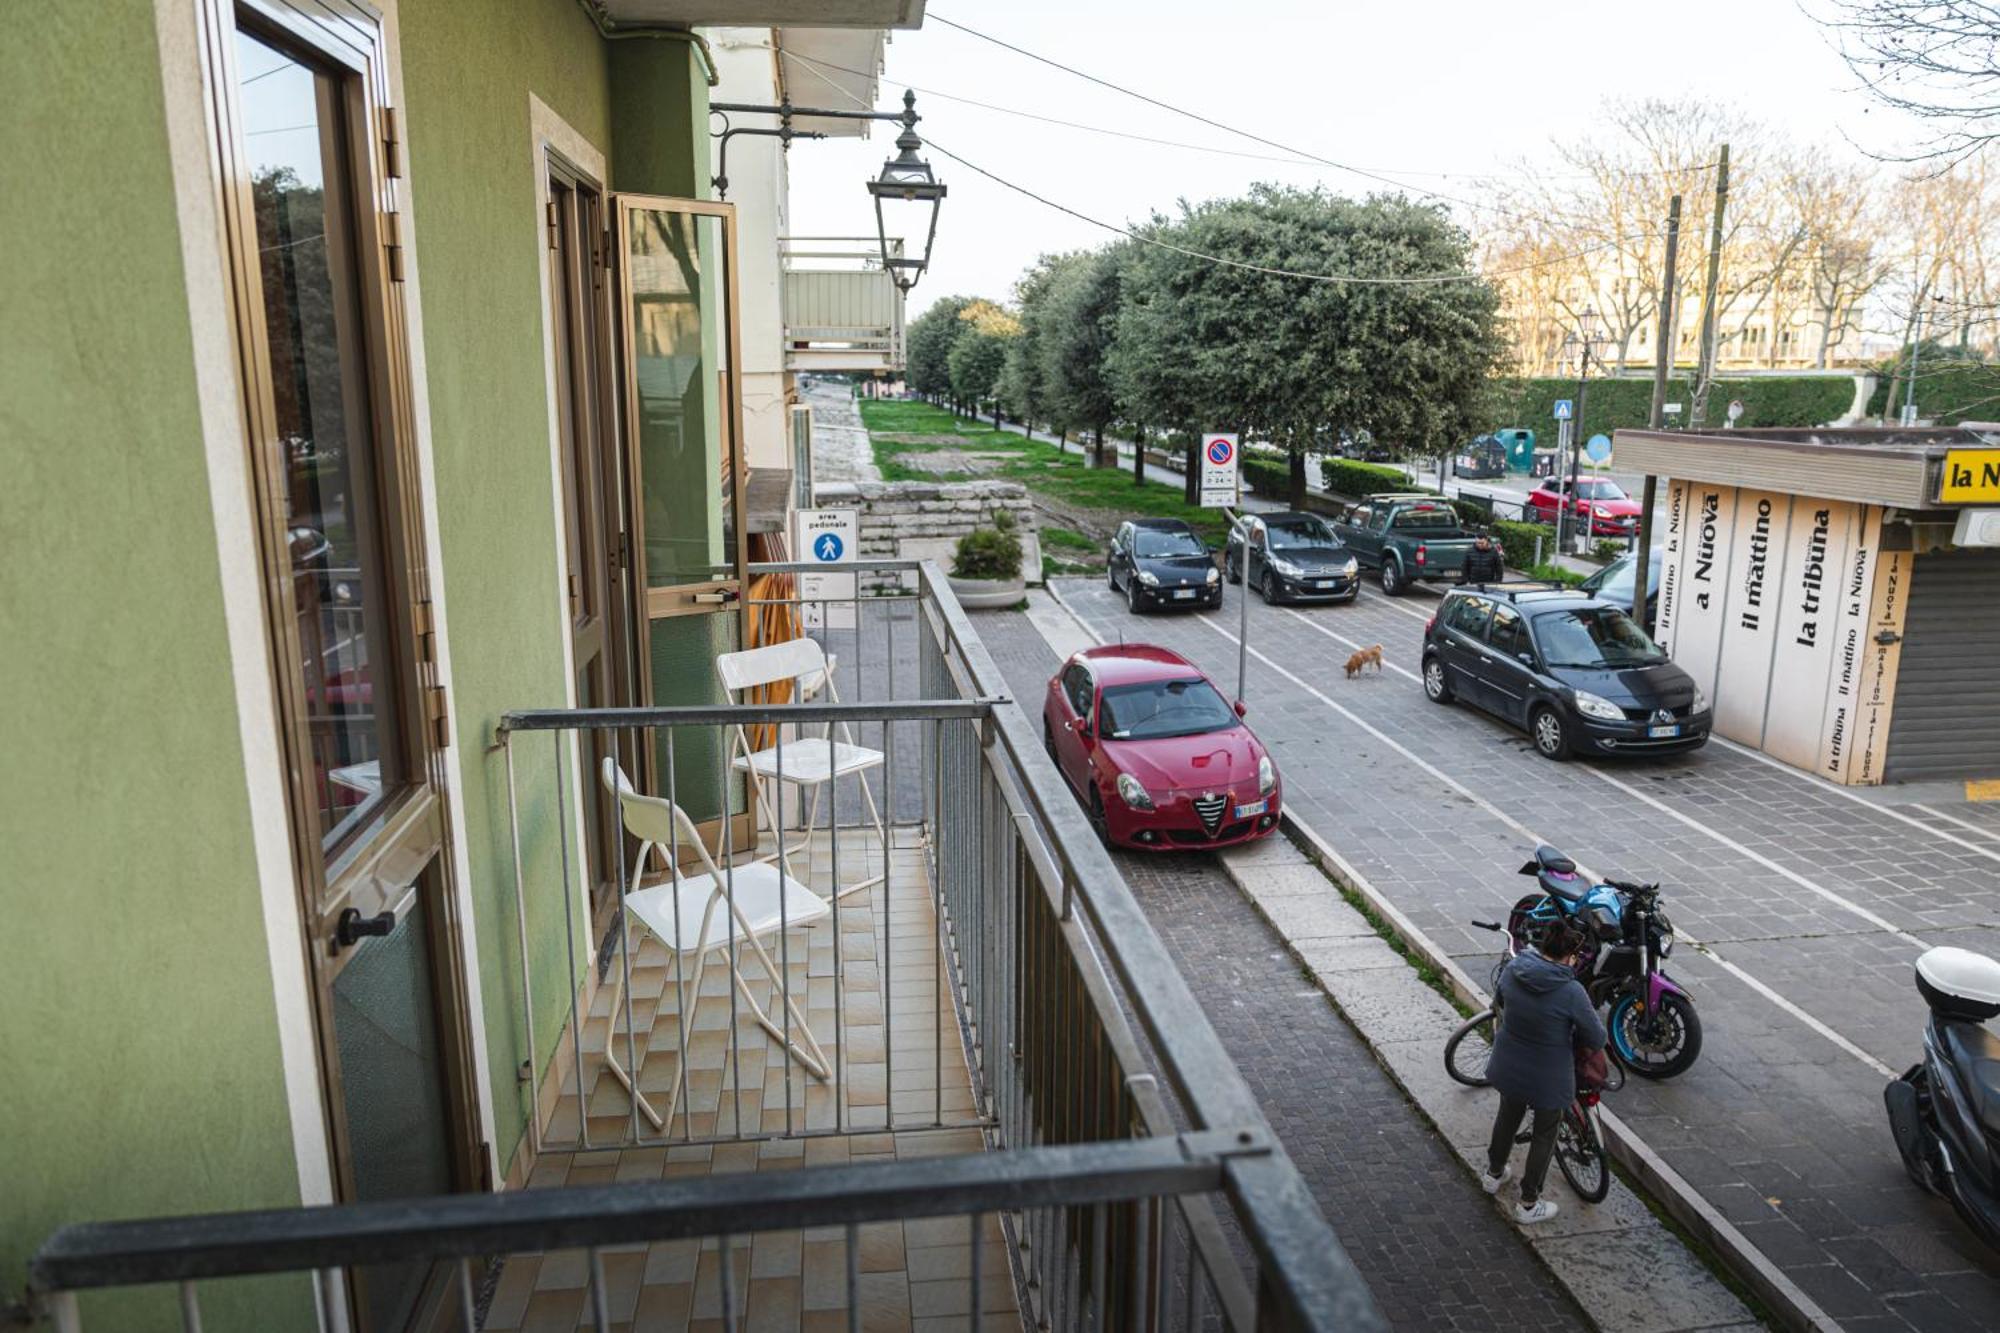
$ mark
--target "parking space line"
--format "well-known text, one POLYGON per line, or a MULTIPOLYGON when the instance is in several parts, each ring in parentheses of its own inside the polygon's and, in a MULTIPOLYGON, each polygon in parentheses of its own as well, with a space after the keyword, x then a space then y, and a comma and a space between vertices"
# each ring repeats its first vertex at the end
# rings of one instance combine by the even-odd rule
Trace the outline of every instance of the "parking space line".
MULTIPOLYGON (((1930 826, 1892 807, 1869 800, 1841 785, 1786 764, 1760 751, 1712 733, 1711 740, 1734 752, 1739 753, 1797 779, 1897 820, 1994 861, 2000 862, 2000 851, 1970 842, 1948 831, 1930 826)), ((1955 823, 1963 822, 1920 805, 1916 807, 1955 823)), ((1965 826, 1979 832, 1987 832, 1967 823, 1965 826)))
MULTIPOLYGON (((1477 792, 1458 781, 1253 647, 1246 651, 1265 666, 1338 713, 1433 777, 1536 845, 1544 844, 1546 839, 1493 804, 1477 792)), ((1676 928, 1675 935, 1760 995, 1879 1074, 1892 1078, 1895 1072, 1839 1032, 1740 967, 1723 958, 1714 948, 1676 928)), ((1197 617, 1203 624, 1233 644, 1237 638, 1207 615, 1197 617)), ((1921 941, 1882 923, 1892 933, 1921 945, 1921 941)), ((1594 882, 1599 878, 1579 862, 1578 869, 1594 882)), ((1819 889, 1821 893, 1844 903, 1828 890, 1819 889)), ((1865 910, 1850 904, 1857 913, 1873 917, 1865 910)), ((1745 849, 1739 849, 1754 859, 1763 859, 1745 849)))
MULTIPOLYGON (((1957 825, 1984 837, 2000 840, 2000 829, 1987 828, 1940 810, 1933 806, 1924 804, 1913 804, 1913 808, 1923 811, 1927 814, 1957 825)), ((1973 848, 1983 852, 1984 848, 1973 848)))

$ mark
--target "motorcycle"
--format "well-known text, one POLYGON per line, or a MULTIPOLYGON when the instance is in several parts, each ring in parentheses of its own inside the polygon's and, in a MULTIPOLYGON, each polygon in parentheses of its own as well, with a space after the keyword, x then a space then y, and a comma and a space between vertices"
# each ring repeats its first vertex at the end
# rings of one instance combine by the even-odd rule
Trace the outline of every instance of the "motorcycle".
POLYGON ((1989 1244, 2000 1248, 2000 1037, 1980 1025, 2000 1015, 2000 962, 1958 947, 1940 946, 1921 954, 1915 966, 1917 985, 1931 1011, 1924 1033, 1924 1060, 1887 1085, 1884 1095, 1891 1129, 1908 1174, 1919 1186, 1948 1200, 1970 1228, 1989 1244))
POLYGON ((1574 862, 1554 847, 1542 845, 1518 873, 1536 876, 1541 892, 1521 897, 1509 915, 1508 930, 1517 939, 1537 946, 1548 929, 1561 920, 1580 927, 1587 940, 1575 968, 1594 1005, 1609 1009, 1605 1020, 1612 1057, 1640 1078, 1665 1079, 1685 1072, 1698 1058, 1703 1034, 1692 997, 1660 968, 1675 944, 1671 922, 1658 905, 1660 886, 1611 880, 1593 885, 1578 872, 1574 862))

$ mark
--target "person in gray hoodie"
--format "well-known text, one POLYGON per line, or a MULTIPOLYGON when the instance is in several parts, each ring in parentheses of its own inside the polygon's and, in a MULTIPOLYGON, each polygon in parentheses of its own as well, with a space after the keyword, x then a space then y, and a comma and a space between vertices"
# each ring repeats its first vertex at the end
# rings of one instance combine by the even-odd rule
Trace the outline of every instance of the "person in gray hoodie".
POLYGON ((1540 1198, 1564 1110, 1576 1097, 1575 1062, 1577 1051, 1603 1049, 1606 1031, 1572 967, 1586 940, 1576 927, 1561 923, 1546 934, 1540 950, 1531 949, 1510 959, 1500 975, 1496 1000, 1500 1013, 1487 1073, 1490 1084, 1502 1094, 1489 1147, 1488 1170, 1480 1177, 1485 1192, 1495 1195, 1510 1174, 1510 1156, 1520 1124, 1532 1108, 1533 1128, 1514 1217, 1523 1224, 1545 1221, 1558 1212, 1554 1201, 1540 1198))

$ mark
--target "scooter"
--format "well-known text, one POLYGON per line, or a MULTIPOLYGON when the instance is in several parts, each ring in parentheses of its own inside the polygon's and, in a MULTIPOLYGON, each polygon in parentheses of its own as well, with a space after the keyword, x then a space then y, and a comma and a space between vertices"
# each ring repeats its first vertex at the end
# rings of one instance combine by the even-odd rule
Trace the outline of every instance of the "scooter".
POLYGON ((1575 969, 1595 1005, 1609 1007, 1606 1022, 1611 1056, 1637 1076, 1653 1079, 1674 1077, 1692 1066, 1700 1052, 1703 1031, 1691 996, 1660 968, 1675 943, 1671 923, 1658 904, 1659 886, 1610 880, 1593 885, 1579 873, 1573 860, 1545 843, 1519 873, 1536 876, 1541 892, 1524 896, 1514 906, 1507 927, 1515 939, 1537 945, 1548 927, 1561 920, 1581 927, 1588 941, 1575 969))
POLYGON ((1965 949, 1941 945, 1920 955, 1915 967, 1917 986, 1931 1010, 1924 1034, 1924 1060, 1887 1085, 1884 1096, 1891 1128, 1908 1174, 1917 1184, 1949 1201, 1971 1229, 1987 1243, 2000 1249, 2000 1037, 1980 1025, 2000 1015, 2000 962, 1965 949))

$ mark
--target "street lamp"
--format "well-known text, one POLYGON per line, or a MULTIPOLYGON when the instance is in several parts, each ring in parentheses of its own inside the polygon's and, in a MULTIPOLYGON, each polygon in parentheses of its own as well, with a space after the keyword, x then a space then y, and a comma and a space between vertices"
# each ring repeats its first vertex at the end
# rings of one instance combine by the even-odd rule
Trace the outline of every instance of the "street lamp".
POLYGON ((900 291, 909 292, 927 268, 934 239, 940 205, 947 187, 936 179, 929 163, 916 155, 923 144, 914 127, 919 118, 914 110, 914 92, 906 90, 903 111, 897 118, 904 127, 896 140, 898 155, 885 161, 880 175, 867 186, 874 199, 878 223, 878 238, 885 268, 900 291), (897 209, 896 216, 925 221, 923 253, 914 258, 891 254, 884 206, 886 202, 897 209), (916 210, 928 207, 927 220, 916 210), (903 205, 916 205, 915 209, 905 209, 903 205))
POLYGON ((947 187, 936 179, 929 163, 916 155, 923 145, 914 128, 920 118, 914 110, 914 92, 906 90, 901 112, 853 111, 794 106, 788 99, 776 105, 711 103, 710 112, 723 117, 717 173, 712 182, 720 199, 726 199, 728 184, 726 167, 728 140, 737 133, 775 137, 788 146, 794 138, 825 138, 824 133, 792 129, 793 117, 894 121, 903 127, 896 141, 898 156, 885 161, 881 174, 866 185, 875 202, 882 263, 898 290, 907 294, 927 268, 935 235, 938 210, 947 187), (892 252, 884 208, 885 201, 897 207, 896 215, 923 221, 924 247, 915 259, 892 252), (727 113, 773 113, 781 119, 779 128, 731 126, 727 113), (902 211, 905 205, 928 206, 928 220, 902 211))

